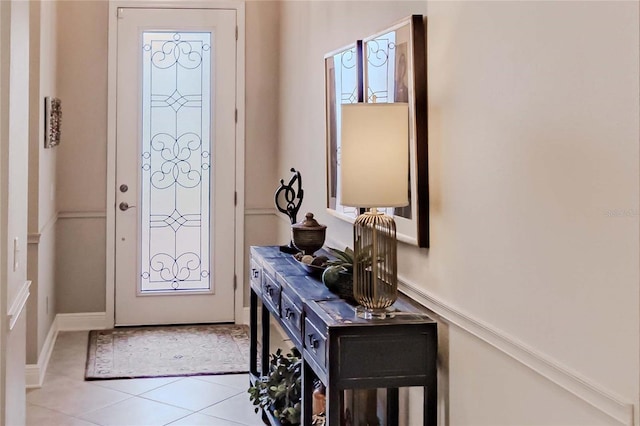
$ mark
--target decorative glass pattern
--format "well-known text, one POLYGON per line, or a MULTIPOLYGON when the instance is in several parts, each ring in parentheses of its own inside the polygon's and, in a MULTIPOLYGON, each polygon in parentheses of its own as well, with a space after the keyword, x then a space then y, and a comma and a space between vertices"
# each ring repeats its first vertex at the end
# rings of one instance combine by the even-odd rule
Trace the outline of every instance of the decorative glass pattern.
POLYGON ((330 92, 329 97, 331 105, 329 110, 330 130, 331 134, 330 141, 331 166, 330 171, 331 175, 330 180, 331 184, 330 190, 330 207, 340 213, 350 217, 357 217, 359 213, 358 208, 343 206, 340 202, 341 198, 340 187, 340 175, 339 171, 341 160, 341 137, 339 129, 341 129, 341 105, 359 102, 358 95, 358 56, 355 46, 335 54, 330 60, 333 66, 329 70, 328 80, 330 80, 329 87, 330 92))
POLYGON ((395 58, 396 52, 395 31, 392 31, 366 43, 366 92, 367 102, 374 103, 386 103, 395 101, 395 58))
POLYGON ((210 274, 210 235, 211 157, 211 32, 170 32, 152 31, 143 33, 141 50, 143 70, 142 87, 142 128, 140 212, 141 216, 141 279, 140 289, 142 293, 169 291, 202 291, 211 289, 210 274))
MULTIPOLYGON (((382 103, 409 102, 408 73, 407 65, 408 57, 407 42, 397 42, 398 35, 395 30, 368 41, 365 46, 365 56, 366 60, 365 71, 366 103, 382 103)), ((377 208, 387 215, 411 219, 413 209, 409 206, 398 208, 377 208)), ((411 168, 409 164, 408 187, 409 194, 407 198, 411 201, 411 168)))

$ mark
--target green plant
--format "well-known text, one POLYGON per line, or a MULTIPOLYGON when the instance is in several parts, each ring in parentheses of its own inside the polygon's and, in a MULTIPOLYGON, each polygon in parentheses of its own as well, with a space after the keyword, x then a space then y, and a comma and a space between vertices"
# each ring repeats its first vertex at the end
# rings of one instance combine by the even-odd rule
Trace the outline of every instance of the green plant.
POLYGON ((353 250, 347 247, 344 251, 331 248, 328 249, 335 258, 327 263, 327 267, 323 273, 322 280, 326 287, 332 292, 344 299, 349 301, 353 301, 353 276, 354 254, 353 250))
POLYGON ((353 250, 348 247, 346 247, 344 251, 333 248, 328 248, 331 253, 337 258, 327 262, 327 267, 334 267, 336 271, 351 273, 353 272, 354 254, 353 250))
POLYGON ((297 348, 292 348, 290 353, 284 355, 281 349, 270 355, 269 374, 261 377, 249 388, 248 392, 255 408, 256 414, 260 409, 271 410, 273 414, 282 424, 293 425, 299 425, 301 413, 301 356, 297 348))

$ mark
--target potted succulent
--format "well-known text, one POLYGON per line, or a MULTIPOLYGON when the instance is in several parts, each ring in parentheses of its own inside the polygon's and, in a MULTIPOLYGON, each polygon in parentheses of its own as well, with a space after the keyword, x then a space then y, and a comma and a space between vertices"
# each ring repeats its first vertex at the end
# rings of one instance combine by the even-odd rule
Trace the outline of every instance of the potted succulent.
POLYGON ((327 267, 323 273, 322 278, 323 282, 329 290, 337 294, 342 298, 353 303, 353 272, 354 254, 353 250, 347 247, 344 251, 332 248, 327 248, 336 258, 327 262, 327 267))
POLYGON ((301 411, 301 355, 296 348, 292 348, 291 352, 285 355, 280 348, 270 357, 269 374, 261 377, 249 388, 248 392, 255 408, 256 413, 261 409, 270 411, 279 420, 282 425, 300 425, 301 411))

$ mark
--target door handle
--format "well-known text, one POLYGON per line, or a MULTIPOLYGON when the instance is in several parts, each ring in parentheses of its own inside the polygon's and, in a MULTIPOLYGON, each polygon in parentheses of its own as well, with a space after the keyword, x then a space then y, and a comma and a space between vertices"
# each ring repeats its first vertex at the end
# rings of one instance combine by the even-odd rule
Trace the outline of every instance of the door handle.
POLYGON ((122 211, 126 211, 130 208, 136 207, 132 205, 131 206, 126 202, 121 202, 119 205, 119 209, 122 211))

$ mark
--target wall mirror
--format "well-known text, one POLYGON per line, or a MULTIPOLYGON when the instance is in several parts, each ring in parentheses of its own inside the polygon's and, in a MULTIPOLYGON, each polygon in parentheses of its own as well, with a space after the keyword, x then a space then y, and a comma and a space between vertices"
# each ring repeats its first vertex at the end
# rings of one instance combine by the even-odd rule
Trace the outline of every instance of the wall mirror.
POLYGON ((347 103, 364 102, 405 102, 409 104, 409 175, 409 206, 401 208, 388 208, 384 210, 395 218, 398 240, 421 247, 429 247, 429 232, 428 153, 426 47, 426 37, 423 15, 413 15, 390 27, 350 46, 331 53, 325 56, 326 107, 327 133, 327 208, 330 213, 340 218, 353 222, 359 213, 357 208, 345 207, 340 204, 340 105, 347 103))
POLYGON ((407 102, 409 106, 409 177, 409 206, 386 210, 387 215, 393 215, 397 226, 398 239, 423 247, 428 247, 428 187, 427 154, 426 50, 423 17, 419 15, 415 15, 383 31, 364 40, 364 74, 365 102, 375 103, 386 102, 407 102))
POLYGON ((357 208, 342 206, 341 201, 340 186, 339 182, 340 176, 339 170, 340 164, 340 129, 341 105, 359 102, 363 102, 362 57, 362 41, 355 43, 325 55, 325 78, 327 157, 327 208, 330 213, 343 219, 353 222, 359 213, 357 208))

